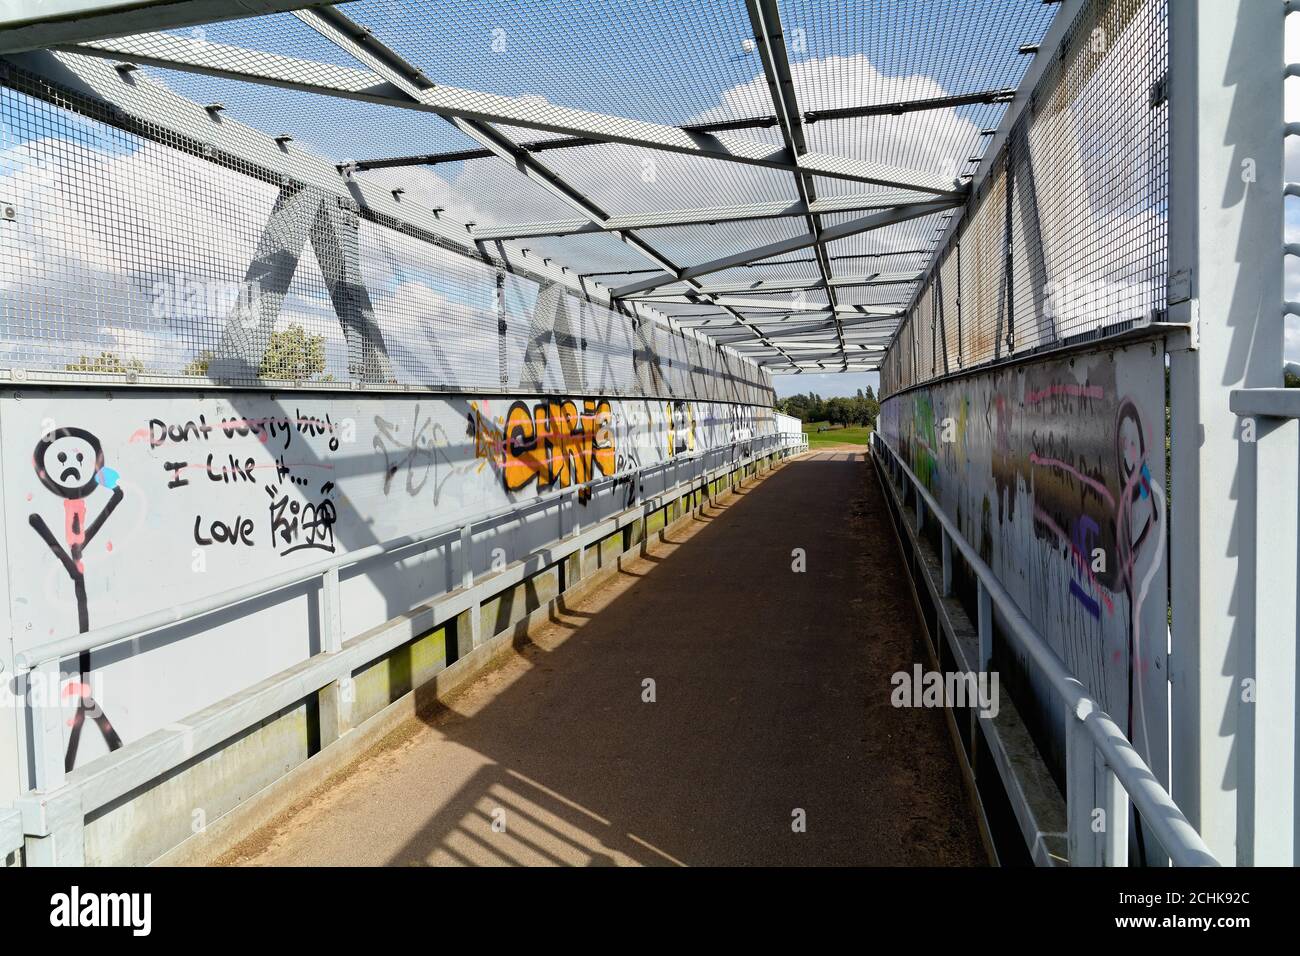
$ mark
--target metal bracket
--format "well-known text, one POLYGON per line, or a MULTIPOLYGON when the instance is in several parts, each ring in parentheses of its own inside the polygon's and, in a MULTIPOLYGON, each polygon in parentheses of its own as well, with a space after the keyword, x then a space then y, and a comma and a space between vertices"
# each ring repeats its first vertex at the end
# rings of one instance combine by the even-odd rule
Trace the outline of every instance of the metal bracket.
POLYGON ((1167 301, 1170 306, 1190 301, 1192 297, 1192 277, 1190 268, 1173 272, 1168 278, 1167 301))
POLYGON ((1149 95, 1149 106, 1153 109, 1167 102, 1169 93, 1168 73, 1166 73, 1153 82, 1150 88, 1149 95))

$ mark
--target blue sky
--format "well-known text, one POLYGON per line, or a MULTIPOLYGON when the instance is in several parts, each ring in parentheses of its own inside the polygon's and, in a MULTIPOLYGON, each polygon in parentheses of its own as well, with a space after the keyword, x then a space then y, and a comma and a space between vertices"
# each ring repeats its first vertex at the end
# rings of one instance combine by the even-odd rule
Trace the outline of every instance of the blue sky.
POLYGON ((829 373, 819 374, 803 373, 795 375, 773 375, 773 383, 778 399, 801 393, 806 394, 815 393, 824 398, 855 395, 858 389, 865 389, 868 385, 875 391, 879 391, 879 374, 874 372, 865 373, 829 373))

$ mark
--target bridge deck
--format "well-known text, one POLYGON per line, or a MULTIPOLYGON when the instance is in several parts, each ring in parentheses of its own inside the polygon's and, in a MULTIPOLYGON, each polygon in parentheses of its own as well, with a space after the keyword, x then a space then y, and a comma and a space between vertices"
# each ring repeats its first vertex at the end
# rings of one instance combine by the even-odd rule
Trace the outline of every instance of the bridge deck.
POLYGON ((919 633, 878 487, 860 450, 845 449, 802 458, 669 533, 669 540, 561 613, 520 653, 422 721, 413 720, 330 784, 234 849, 223 862, 298 865, 365 864, 978 864, 985 859, 940 710, 892 708, 889 676, 920 658, 919 633), (807 573, 793 573, 791 551, 798 546, 807 552, 807 573), (791 829, 795 808, 806 811, 806 833, 791 829), (644 678, 655 680, 656 702, 642 701, 644 678))

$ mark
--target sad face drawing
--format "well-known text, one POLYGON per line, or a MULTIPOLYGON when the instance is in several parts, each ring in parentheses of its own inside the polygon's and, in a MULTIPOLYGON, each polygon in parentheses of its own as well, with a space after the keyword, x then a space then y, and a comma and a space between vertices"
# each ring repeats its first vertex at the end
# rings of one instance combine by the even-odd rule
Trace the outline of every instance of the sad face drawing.
MULTIPOLYGON (((63 500, 64 520, 62 540, 49 527, 40 514, 32 513, 28 521, 71 578, 77 607, 79 632, 89 631, 89 622, 83 553, 123 498, 123 490, 117 485, 118 475, 113 469, 105 467, 102 447, 97 437, 85 429, 66 427, 50 431, 37 443, 33 456, 33 465, 42 486, 63 500), (87 500, 101 484, 112 494, 94 519, 87 520, 87 500)), ((121 747, 121 739, 89 694, 88 676, 90 661, 89 650, 79 655, 80 680, 78 690, 79 702, 72 723, 65 766, 69 771, 73 768, 80 735, 87 713, 92 714, 111 751, 121 747)))

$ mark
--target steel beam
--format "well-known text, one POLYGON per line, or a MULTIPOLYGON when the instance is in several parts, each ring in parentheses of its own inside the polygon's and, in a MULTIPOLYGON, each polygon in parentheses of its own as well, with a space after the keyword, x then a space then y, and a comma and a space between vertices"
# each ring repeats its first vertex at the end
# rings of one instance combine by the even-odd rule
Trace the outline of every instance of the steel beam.
MULTIPOLYGON (((779 11, 775 0, 746 0, 746 7, 758 46, 761 60, 782 135, 788 149, 796 157, 806 155, 808 151, 792 75, 786 51, 779 11)), ((833 313, 837 301, 831 283, 832 273, 824 243, 819 240, 812 248, 833 313)), ((813 177, 796 171, 793 178, 801 200, 810 210, 817 198, 813 177)), ((824 227, 820 216, 811 212, 806 218, 809 234, 817 236, 824 227)), ((837 324, 836 333, 842 350, 845 342, 837 324)))
MULTIPOLYGON (((709 284, 702 285, 702 291, 714 296, 736 293, 763 294, 780 292, 809 291, 823 288, 826 284, 822 278, 801 280, 795 279, 756 279, 752 281, 709 284)), ((875 273, 863 276, 833 276, 828 284, 833 288, 868 287, 909 284, 919 280, 920 272, 901 273, 875 273)), ((636 296, 636 300, 655 301, 672 301, 668 297, 651 293, 636 296)))
POLYGON ((805 217, 812 213, 850 212, 889 208, 908 203, 929 201, 931 196, 913 191, 893 190, 820 199, 808 207, 802 200, 631 214, 610 217, 606 223, 598 224, 583 220, 563 220, 479 228, 475 230, 475 237, 486 240, 511 240, 596 233, 629 229, 645 229, 767 219, 805 217))
POLYGON ((835 314, 892 316, 898 313, 897 308, 862 305, 829 305, 814 303, 802 303, 797 300, 782 300, 759 297, 753 298, 730 295, 712 295, 707 302, 685 295, 666 295, 649 298, 639 298, 626 300, 637 302, 652 302, 672 304, 691 304, 698 302, 749 311, 775 311, 794 314, 802 312, 835 314))
MULTIPOLYGON (((486 150, 458 150, 431 154, 375 158, 352 161, 351 166, 357 171, 462 162, 476 159, 491 158, 493 154, 486 150)), ((767 128, 776 125, 776 116, 764 116, 750 118, 698 124, 685 124, 677 128, 690 133, 713 133, 740 129, 767 128)), ((571 137, 565 136, 522 142, 517 145, 530 152, 536 152, 599 145, 601 141, 585 137, 571 137)))
POLYGON ((7 3, 0 6, 0 54, 21 52, 136 33, 147 30, 163 30, 287 11, 311 5, 312 0, 42 0, 34 3, 7 3))
POLYGON ((948 109, 970 105, 1007 103, 1015 96, 1015 88, 999 88, 971 93, 897 101, 888 103, 808 111, 803 114, 804 122, 810 124, 822 121, 875 116, 895 116, 913 112, 940 109, 948 109))
POLYGON ((932 214, 951 207, 954 201, 939 200, 898 207, 825 228, 816 234, 809 234, 782 240, 685 269, 679 274, 662 273, 613 289, 612 296, 622 298, 640 292, 780 255, 932 214))
MULTIPOLYGON (((414 235, 432 237, 476 259, 482 254, 465 225, 445 214, 438 214, 396 197, 390 189, 361 177, 346 179, 335 165, 311 153, 281 146, 271 137, 226 115, 218 123, 204 107, 137 72, 125 77, 103 60, 65 52, 38 51, 5 58, 10 65, 49 83, 56 102, 63 99, 62 91, 107 107, 121 128, 148 138, 163 130, 172 141, 195 154, 229 166, 235 161, 267 180, 311 187, 335 199, 399 223, 414 235)), ((581 298, 615 309, 621 306, 609 296, 607 287, 540 257, 496 243, 494 252, 502 268, 527 274, 540 282, 557 282, 581 298)), ((665 324, 664 314, 645 307, 645 320, 665 324)), ((702 347, 714 347, 712 341, 701 334, 702 347)), ((357 301, 358 315, 364 317, 364 303, 357 301)), ((363 349, 368 348, 364 334, 357 342, 363 349)), ((366 74, 370 83, 379 78, 366 74)))
MULTIPOLYGON (((435 113, 447 117, 501 124, 705 158, 780 169, 952 197, 964 194, 964 186, 949 177, 838 156, 810 153, 796 158, 785 148, 775 148, 754 140, 684 130, 679 128, 475 91, 424 83, 413 100, 379 84, 358 85, 358 70, 160 33, 148 33, 117 40, 98 40, 72 48, 80 53, 374 103, 435 113)), ((392 51, 331 7, 295 13, 335 26, 352 44, 382 58, 392 51)))

